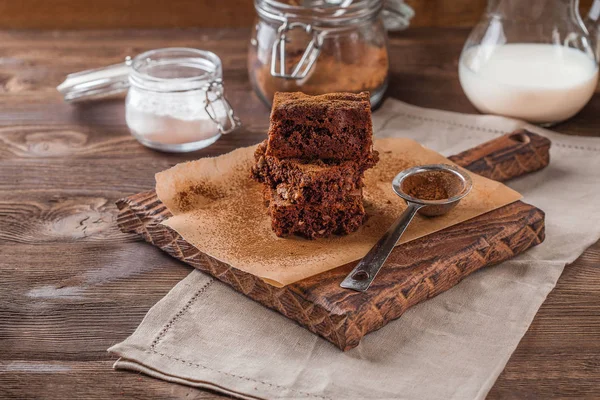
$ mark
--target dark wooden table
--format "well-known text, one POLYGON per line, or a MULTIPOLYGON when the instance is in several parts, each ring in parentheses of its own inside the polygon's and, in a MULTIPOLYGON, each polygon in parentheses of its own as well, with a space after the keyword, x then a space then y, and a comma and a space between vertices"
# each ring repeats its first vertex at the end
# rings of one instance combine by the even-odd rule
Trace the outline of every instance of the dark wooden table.
MULTIPOLYGON (((263 140, 268 123, 268 112, 251 91, 246 72, 246 44, 249 31, 233 30, 50 32, 0 32, 0 397, 29 398, 113 398, 117 397, 162 398, 223 398, 216 394, 112 369, 113 358, 105 349, 130 335, 150 308, 190 272, 190 268, 130 235, 121 234, 115 224, 115 199, 154 187, 154 174, 179 162, 222 153, 263 140), (228 96, 245 124, 243 129, 223 138, 207 150, 185 155, 162 154, 142 147, 129 134, 124 123, 123 100, 99 102, 77 107, 64 104, 55 87, 67 73, 114 63, 145 50, 170 46, 187 46, 213 50, 222 57, 228 96)), ((490 393, 488 398, 527 398, 594 397, 600 394, 600 243, 595 244, 566 269, 490 393)), ((392 67, 390 96, 418 105, 462 112, 475 111, 461 92, 457 77, 457 57, 469 31, 461 29, 418 29, 392 36, 392 67)), ((562 133, 589 135, 599 134, 600 96, 596 95, 586 109, 572 120, 555 128, 562 133)))

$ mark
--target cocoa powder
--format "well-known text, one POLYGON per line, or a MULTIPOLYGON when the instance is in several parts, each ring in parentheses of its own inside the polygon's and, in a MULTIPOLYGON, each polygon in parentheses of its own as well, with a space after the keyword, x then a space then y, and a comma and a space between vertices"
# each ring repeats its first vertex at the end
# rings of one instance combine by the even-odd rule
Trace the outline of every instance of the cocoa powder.
POLYGON ((404 180, 402 187, 403 191, 412 197, 423 200, 444 200, 456 195, 461 191, 462 187, 461 180, 452 173, 444 171, 428 171, 409 176, 404 180))
MULTIPOLYGON (((263 64, 251 55, 250 64, 251 68, 250 75, 253 82, 263 97, 270 102, 276 91, 289 92, 300 91, 306 94, 313 95, 336 92, 352 92, 357 93, 365 91, 372 92, 382 86, 387 78, 389 68, 388 63, 388 52, 385 46, 381 47, 361 42, 355 42, 335 51, 331 49, 324 49, 319 56, 308 77, 302 80, 276 78, 271 75, 270 63, 263 64)), ((302 57, 303 49, 287 56, 286 63, 290 71, 302 57)))

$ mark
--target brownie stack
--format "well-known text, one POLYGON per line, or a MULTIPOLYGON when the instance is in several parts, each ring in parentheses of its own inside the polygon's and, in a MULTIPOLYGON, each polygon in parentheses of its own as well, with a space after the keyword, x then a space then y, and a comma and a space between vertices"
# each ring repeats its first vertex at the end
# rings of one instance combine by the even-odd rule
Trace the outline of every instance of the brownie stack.
POLYGON ((278 236, 297 234, 311 239, 337 234, 341 235, 356 231, 364 221, 365 215, 362 192, 364 171, 376 164, 379 155, 372 148, 372 128, 369 93, 358 94, 340 93, 312 96, 301 93, 276 93, 273 102, 268 139, 259 145, 255 154, 256 164, 252 168, 253 177, 265 185, 265 199, 272 222, 272 228, 278 236))

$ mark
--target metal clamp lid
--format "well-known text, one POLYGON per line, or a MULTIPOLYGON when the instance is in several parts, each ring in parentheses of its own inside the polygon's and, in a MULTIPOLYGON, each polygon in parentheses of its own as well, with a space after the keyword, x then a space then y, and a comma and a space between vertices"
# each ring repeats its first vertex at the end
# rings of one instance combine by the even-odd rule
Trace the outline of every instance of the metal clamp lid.
POLYGON ((271 65, 271 76, 280 78, 300 80, 306 78, 313 67, 320 52, 324 37, 326 33, 325 31, 318 31, 313 28, 312 25, 301 22, 295 22, 289 23, 287 20, 279 27, 275 41, 272 48, 271 65), (286 44, 288 41, 287 32, 297 28, 300 28, 313 37, 305 49, 300 59, 293 69, 291 73, 287 73, 286 62, 286 44))
POLYGON ((235 114, 231 105, 224 95, 223 79, 216 79, 208 84, 206 87, 206 101, 205 110, 212 121, 216 124, 218 129, 221 134, 227 134, 231 132, 242 125, 241 121, 235 114), (223 103, 228 119, 228 126, 226 129, 223 124, 219 119, 215 110, 214 105, 215 101, 220 101, 223 103), (209 96, 212 92, 215 96, 212 100, 209 96))
MULTIPOLYGON (((301 80, 307 77, 313 68, 319 56, 325 37, 330 29, 299 21, 289 22, 288 16, 282 15, 279 20, 283 22, 279 27, 272 48, 270 74, 277 78, 301 80), (286 45, 289 41, 288 32, 295 29, 303 29, 311 38, 300 59, 289 73, 287 69, 286 56, 286 45)), ((393 31, 406 29, 415 13, 413 9, 402 0, 384 0, 378 5, 383 8, 373 7, 374 12, 381 12, 382 17, 386 30, 393 31)), ((347 7, 353 6, 350 0, 338 4, 339 9, 332 15, 342 16, 354 12, 347 7)))
POLYGON ((123 63, 95 69, 87 70, 75 73, 69 74, 63 83, 61 83, 56 89, 63 95, 66 102, 78 102, 102 98, 126 92, 129 87, 129 77, 132 62, 131 57, 128 56, 123 63))
POLYGON ((414 17, 415 13, 413 9, 402 0, 385 0, 383 5, 382 16, 385 28, 389 31, 399 31, 408 28, 411 19, 414 17))

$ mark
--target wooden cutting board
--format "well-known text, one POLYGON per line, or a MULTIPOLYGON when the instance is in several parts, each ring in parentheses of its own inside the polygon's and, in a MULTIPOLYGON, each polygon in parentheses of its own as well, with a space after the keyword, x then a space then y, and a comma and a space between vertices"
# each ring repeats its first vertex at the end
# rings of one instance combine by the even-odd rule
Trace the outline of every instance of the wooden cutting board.
MULTIPOLYGON (((476 270, 511 258, 544 241, 544 213, 535 207, 519 201, 414 241, 396 247, 368 291, 363 293, 341 288, 339 284, 357 263, 351 263, 282 288, 273 287, 260 279, 202 253, 185 241, 179 234, 159 223, 171 215, 152 190, 119 200, 117 204, 120 210, 117 223, 123 232, 134 232, 172 256, 218 279, 256 301, 277 311, 331 342, 344 351, 357 346, 364 335, 382 327, 390 321, 399 317, 410 307, 449 289, 476 270)), ((548 165, 550 140, 526 131, 518 131, 504 136, 449 158, 464 168, 494 180, 503 181, 538 170, 548 165)))

